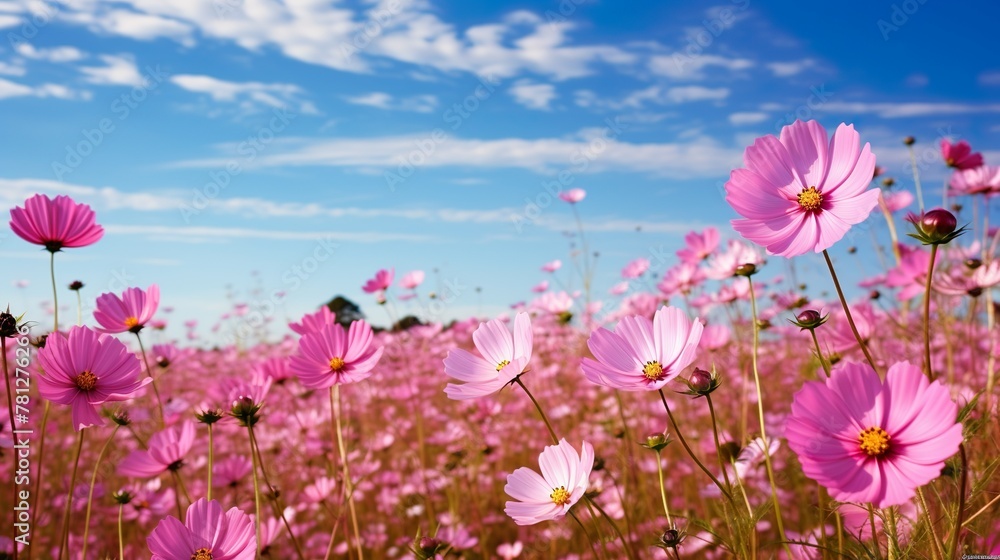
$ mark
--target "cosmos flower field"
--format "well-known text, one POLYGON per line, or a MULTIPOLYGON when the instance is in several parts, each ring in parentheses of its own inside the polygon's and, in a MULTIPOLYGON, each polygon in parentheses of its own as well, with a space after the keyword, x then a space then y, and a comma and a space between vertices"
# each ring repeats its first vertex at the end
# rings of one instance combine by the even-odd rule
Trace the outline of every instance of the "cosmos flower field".
MULTIPOLYGON (((173 295, 153 284, 97 295, 94 313, 33 315, 9 308, 0 318, 6 387, 0 421, 0 558, 217 560, 363 558, 374 559, 917 558, 952 559, 1000 552, 1000 495, 996 375, 1000 348, 995 289, 1000 282, 1000 230, 988 221, 990 199, 1000 193, 1000 172, 964 141, 941 141, 941 163, 951 176, 944 194, 919 191, 919 178, 887 177, 860 131, 845 123, 828 132, 817 121, 798 121, 747 146, 742 167, 732 170, 724 192, 736 215, 729 230, 691 230, 666 264, 639 255, 622 270, 616 306, 602 305, 590 288, 595 266, 578 208, 589 203, 584 189, 559 192, 561 211, 576 217, 572 251, 535 265, 547 279, 572 277, 579 291, 537 286, 537 297, 498 317, 472 317, 444 324, 394 316, 397 302, 429 295, 422 269, 398 273, 389 261, 364 284, 366 312, 389 316, 394 327, 382 330, 343 308, 320 307, 293 322, 283 339, 248 338, 220 347, 167 338, 161 312, 173 295), (805 286, 766 270, 817 252, 825 258, 824 286, 805 286), (842 284, 838 274, 866 254, 877 254, 883 266, 856 285, 842 284), (867 223, 887 227, 891 242, 844 247, 846 233, 867 223)), ((55 300, 74 302, 85 285, 60 276, 56 265, 66 252, 101 251, 101 216, 72 198, 41 192, 9 210, 10 231, 48 256, 55 300)))

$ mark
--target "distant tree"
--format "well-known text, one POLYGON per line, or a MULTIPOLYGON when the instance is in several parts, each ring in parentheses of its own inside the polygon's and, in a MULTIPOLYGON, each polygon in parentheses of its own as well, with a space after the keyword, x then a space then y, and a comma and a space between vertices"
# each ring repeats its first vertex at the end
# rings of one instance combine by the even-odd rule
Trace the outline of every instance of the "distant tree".
POLYGON ((407 315, 395 322, 392 327, 393 332, 405 331, 414 326, 424 325, 425 323, 421 321, 418 317, 411 315, 407 315))
POLYGON ((346 328, 354 321, 366 318, 359 306, 350 300, 342 296, 338 295, 331 300, 326 304, 327 308, 335 314, 337 322, 346 328))

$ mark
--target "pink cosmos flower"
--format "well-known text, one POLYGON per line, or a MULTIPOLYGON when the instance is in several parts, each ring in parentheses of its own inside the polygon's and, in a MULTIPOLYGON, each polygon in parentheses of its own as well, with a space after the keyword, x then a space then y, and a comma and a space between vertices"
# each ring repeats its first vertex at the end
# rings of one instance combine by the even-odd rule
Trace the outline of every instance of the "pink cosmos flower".
POLYGON ((185 421, 181 425, 170 427, 153 435, 148 442, 148 449, 134 450, 118 464, 118 472, 125 476, 145 478, 155 477, 165 472, 178 470, 183 464, 183 460, 195 442, 195 425, 190 421, 185 421))
POLYGON ((10 225, 15 234, 31 243, 44 246, 48 250, 53 253, 65 248, 84 247, 95 243, 103 237, 104 229, 95 223, 95 214, 89 205, 74 202, 69 196, 60 195, 52 199, 42 194, 37 194, 26 200, 24 208, 16 207, 10 211, 10 225))
POLYGON ((101 334, 87 327, 73 326, 66 334, 54 333, 47 338, 45 347, 39 350, 38 359, 43 371, 36 379, 40 394, 51 402, 72 406, 72 422, 75 429, 79 431, 86 427, 103 425, 104 421, 98 412, 98 407, 106 402, 123 401, 131 398, 136 391, 150 382, 149 377, 139 381, 140 364, 138 358, 126 348, 122 342, 112 337, 101 334))
POLYGON ((326 325, 321 330, 303 335, 299 342, 299 353, 291 358, 289 369, 299 377, 303 386, 312 389, 326 389, 338 384, 358 382, 367 378, 372 374, 372 370, 382 356, 384 347, 375 345, 373 332, 370 325, 363 319, 351 323, 347 332, 341 324, 326 325))
POLYGON ((890 270, 886 275, 885 282, 887 286, 894 288, 901 288, 897 294, 897 298, 901 301, 909 300, 923 293, 925 289, 927 272, 930 264, 930 256, 929 252, 920 248, 900 244, 901 257, 900 264, 890 270))
POLYGON ((582 445, 582 451, 580 454, 563 438, 557 445, 547 446, 539 456, 539 463, 542 475, 527 467, 520 467, 508 476, 504 491, 517 501, 506 501, 505 513, 513 519, 517 525, 532 525, 543 521, 556 519, 565 516, 569 511, 583 496, 587 489, 594 461, 594 452, 592 446, 584 441, 582 445))
POLYGON ((942 293, 950 295, 969 295, 977 298, 984 290, 1000 284, 1000 260, 994 260, 978 267, 970 273, 963 273, 957 268, 944 275, 939 274, 934 277, 933 288, 942 293))
POLYGON ((522 312, 517 314, 514 320, 513 334, 501 320, 495 319, 485 323, 481 323, 473 334, 473 341, 482 358, 462 349, 454 349, 449 352, 444 361, 446 375, 465 383, 461 384, 449 383, 444 390, 449 398, 457 400, 468 400, 494 393, 510 382, 524 371, 531 357, 533 336, 530 319, 527 313, 522 312))
POLYGON ((388 269, 379 269, 373 278, 368 280, 362 287, 363 291, 367 293, 375 293, 387 290, 392 284, 394 277, 394 268, 388 269))
POLYGON ((621 295, 628 292, 630 286, 627 281, 623 281, 616 284, 609 289, 609 293, 612 295, 621 295))
POLYGON ((425 273, 421 270, 415 270, 405 274, 400 280, 399 284, 402 288, 411 290, 416 288, 421 284, 422 284, 425 278, 425 273))
POLYGON ((551 273, 560 269, 562 265, 561 260, 553 260, 543 265, 540 270, 551 273))
POLYGON ((97 298, 94 318, 100 325, 97 330, 107 333, 118 333, 127 332, 138 333, 151 320, 157 309, 160 298, 159 287, 153 283, 146 291, 136 287, 126 289, 120 297, 112 293, 104 293, 97 298))
POLYGON ((645 258, 638 258, 628 263, 622 270, 621 274, 624 279, 632 279, 637 278, 646 272, 650 266, 650 261, 645 258))
POLYGON ((981 153, 973 153, 970 145, 966 140, 961 140, 954 144, 944 138, 940 143, 942 156, 948 166, 958 169, 968 169, 978 167, 983 165, 983 158, 981 153))
POLYGON ((523 545, 520 541, 516 541, 513 543, 503 543, 498 546, 496 553, 503 560, 513 560, 518 557, 519 557, 523 550, 523 545))
POLYGON ((841 124, 828 142, 826 130, 816 121, 796 122, 781 129, 780 138, 770 135, 759 138, 744 152, 745 167, 733 171, 726 185, 727 200, 743 218, 731 221, 733 228, 747 239, 766 248, 768 253, 791 258, 811 251, 821 252, 840 240, 850 227, 866 219, 879 200, 879 189, 869 189, 876 161, 867 142, 859 153, 860 137, 851 125, 841 124))
POLYGON ((531 291, 537 293, 544 293, 549 289, 549 285, 548 281, 544 280, 531 288, 531 291))
POLYGON ((690 294, 694 288, 704 280, 704 272, 694 263, 684 261, 673 267, 667 270, 657 288, 665 295, 669 297, 674 295, 683 294, 690 294))
POLYGON ((574 188, 568 190, 559 192, 558 194, 559 198, 566 202, 573 204, 577 203, 583 200, 586 195, 586 190, 579 188, 574 188))
POLYGON ((189 506, 184 524, 172 515, 161 521, 146 540, 153 560, 255 560, 257 549, 255 526, 252 517, 235 507, 224 513, 219 501, 202 498, 189 506))
POLYGON ((331 325, 336 323, 336 315, 328 307, 324 306, 314 313, 304 315, 298 323, 289 323, 289 328, 294 332, 300 335, 304 335, 308 333, 318 331, 327 325, 331 325))
POLYGON ((708 263, 705 269, 705 276, 711 279, 722 280, 734 277, 738 267, 744 264, 753 264, 758 266, 763 263, 762 258, 754 248, 738 240, 730 239, 725 250, 715 255, 708 263))
POLYGON ((677 251, 676 255, 685 263, 697 264, 706 259, 718 248, 720 238, 718 230, 713 227, 707 227, 700 233, 692 231, 685 236, 685 247, 677 251))
POLYGON ((883 200, 887 209, 891 212, 896 212, 909 206, 914 200, 914 196, 909 191, 901 190, 883 193, 883 200))
POLYGON ((655 314, 652 322, 645 316, 630 316, 621 319, 613 332, 603 327, 592 332, 587 344, 597 361, 584 357, 582 365, 585 376, 593 383, 627 391, 658 390, 680 374, 682 370, 693 362, 704 325, 697 318, 693 322, 678 308, 663 306, 655 314))
POLYGON ((879 508, 902 504, 913 498, 916 489, 939 476, 945 460, 955 454, 963 439, 962 425, 956 422, 958 407, 952 400, 948 389, 938 381, 930 383, 919 368, 906 362, 895 363, 889 368, 884 383, 868 364, 846 362, 836 367, 827 382, 807 382, 794 398, 785 434, 790 446, 797 454, 805 474, 827 488, 836 501, 870 503, 879 508))
POLYGON ((985 165, 977 167, 961 169, 955 169, 950 181, 950 195, 966 195, 983 194, 988 196, 1000 194, 1000 167, 985 165))

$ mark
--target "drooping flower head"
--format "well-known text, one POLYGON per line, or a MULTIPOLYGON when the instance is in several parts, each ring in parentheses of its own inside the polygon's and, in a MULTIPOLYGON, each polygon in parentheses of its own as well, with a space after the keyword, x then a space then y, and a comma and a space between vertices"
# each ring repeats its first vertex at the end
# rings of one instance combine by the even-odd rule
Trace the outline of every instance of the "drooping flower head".
POLYGON ((254 521, 249 515, 235 507, 225 512, 218 501, 202 498, 189 506, 184 524, 172 515, 161 521, 146 540, 153 560, 252 560, 256 557, 257 547, 254 521))
POLYGON ((530 318, 527 313, 521 312, 515 316, 513 334, 501 320, 495 319, 485 323, 481 323, 473 334, 473 341, 481 356, 477 356, 463 349, 452 349, 444 359, 445 373, 464 384, 449 383, 444 390, 449 398, 460 400, 472 399, 494 393, 512 381, 524 371, 530 360, 532 352, 533 335, 530 318))
POLYGON ((160 298, 159 287, 154 283, 145 291, 136 287, 126 289, 121 296, 111 293, 105 293, 97 298, 94 318, 100 325, 99 330, 106 333, 118 333, 127 332, 138 333, 151 320, 157 309, 160 298))
POLYGON ((948 166, 957 169, 969 169, 978 167, 983 165, 983 157, 981 153, 973 152, 969 143, 965 140, 961 140, 953 144, 948 139, 942 139, 941 144, 941 151, 942 157, 948 166))
POLYGON ((298 376, 303 386, 312 389, 326 389, 338 384, 358 382, 367 378, 372 374, 372 370, 382 356, 384 347, 375 345, 373 332, 370 325, 362 319, 351 323, 347 332, 341 324, 327 324, 319 330, 303 335, 299 342, 299 353, 291 358, 289 370, 298 376))
POLYGON ((73 326, 66 334, 54 333, 47 337, 44 348, 39 350, 38 359, 44 373, 36 378, 40 395, 53 402, 72 406, 72 424, 77 431, 89 426, 103 425, 104 421, 98 411, 99 406, 107 402, 122 401, 132 398, 135 392, 152 380, 148 378, 139 380, 140 362, 118 339, 98 333, 86 326, 73 326))
POLYGON ((851 125, 841 124, 829 141, 825 129, 816 121, 796 122, 781 129, 780 138, 770 135, 759 138, 744 152, 744 168, 734 170, 725 186, 728 201, 743 218, 731 221, 733 228, 747 239, 766 248, 768 253, 788 257, 826 250, 841 239, 852 226, 866 219, 879 200, 879 189, 869 189, 876 161, 867 143, 860 149, 860 137, 851 125))
POLYGON ((362 287, 363 291, 367 293, 376 293, 383 292, 391 286, 394 278, 394 268, 382 269, 376 272, 375 276, 367 281, 362 287))
POLYGON ((588 346, 596 359, 584 358, 582 365, 585 376, 593 383, 627 391, 658 390, 679 375, 694 359, 704 326, 699 319, 691 321, 681 309, 665 306, 657 310, 652 323, 646 316, 631 316, 622 318, 613 331, 602 327, 593 332, 588 341, 588 346))
POLYGON ((60 195, 52 199, 42 194, 37 194, 26 200, 24 207, 15 207, 10 212, 10 225, 15 234, 31 243, 44 246, 48 250, 53 253, 65 248, 84 247, 95 243, 103 237, 104 229, 95 223, 95 214, 89 205, 74 202, 69 196, 60 195))
POLYGON ((583 442, 580 454, 563 438, 557 445, 547 446, 539 456, 539 464, 542 474, 526 467, 520 467, 508 476, 504 491, 517 501, 506 501, 505 513, 519 525, 532 525, 543 521, 556 519, 565 516, 569 511, 585 494, 594 462, 594 449, 588 442, 583 442))
POLYGON ((808 382, 795 394, 785 433, 791 448, 797 454, 805 474, 828 489, 832 498, 842 502, 873 503, 878 509, 902 504, 914 497, 915 489, 939 477, 946 459, 954 455, 963 439, 962 425, 956 422, 958 407, 950 397, 949 390, 938 381, 930 383, 920 369, 904 361, 890 366, 884 382, 868 364, 847 362, 837 366, 825 382, 808 382))

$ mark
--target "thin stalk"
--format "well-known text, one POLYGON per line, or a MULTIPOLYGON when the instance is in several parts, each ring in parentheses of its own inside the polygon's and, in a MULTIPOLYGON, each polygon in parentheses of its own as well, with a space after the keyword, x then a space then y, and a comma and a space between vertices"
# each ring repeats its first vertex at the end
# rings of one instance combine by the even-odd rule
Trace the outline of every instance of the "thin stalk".
POLYGON ((911 143, 908 148, 914 179, 915 188, 920 212, 924 212, 924 204, 921 186, 915 152, 911 143))
MULTIPOLYGON (((256 542, 260 543, 261 537, 261 530, 260 526, 261 522, 260 492, 259 487, 259 482, 257 470, 258 466, 256 454, 253 452, 252 435, 250 440, 251 446, 251 452, 253 475, 253 481, 255 508, 255 526, 256 542)), ((256 557, 260 559, 260 548, 257 549, 256 557)), ((248 424, 248 433, 250 429, 248 424)))
POLYGON ((348 505, 356 541, 355 543, 359 560, 364 560, 363 552, 358 521, 354 502, 353 485, 350 478, 346 448, 344 444, 341 421, 340 385, 336 383, 331 390, 330 394, 332 413, 334 418, 337 443, 341 459, 345 490, 347 494, 348 505))
POLYGON ((207 500, 211 501, 212 497, 212 492, 214 452, 213 431, 213 424, 208 424, 208 462, 207 469, 208 467, 207 480, 207 500))
POLYGON ((520 378, 520 375, 513 380, 522 388, 533 404, 541 417, 552 439, 554 444, 559 445, 559 439, 556 434, 543 410, 535 398, 523 383, 520 378))
POLYGON ((931 535, 934 543, 934 550, 942 559, 945 558, 944 546, 940 539, 940 537, 935 529, 936 526, 933 522, 922 488, 917 487, 916 492, 917 496, 924 514, 925 520, 927 524, 928 531, 931 535))
POLYGON ((877 560, 881 560, 881 553, 878 540, 878 534, 876 530, 874 511, 873 505, 869 503, 867 508, 868 510, 868 515, 870 526, 874 555, 877 560))
MULTIPOLYGON (((10 384, 9 367, 7 353, 6 337, 0 335, 0 360, 2 358, 4 379, 7 396, 7 400, 11 433, 15 429, 14 424, 15 420, 14 401, 15 388, 10 384)), ((18 485, 15 476, 11 476, 12 500, 12 504, 18 504, 18 485)), ((17 531, 16 527, 17 523, 17 511, 12 510, 13 518, 12 523, 13 527, 11 535, 16 535, 17 531)), ((14 473, 17 469, 18 460, 17 453, 10 453, 14 464, 11 473, 14 473)), ((13 559, 17 560, 18 556, 18 547, 16 541, 13 547, 13 559)))
MULTIPOLYGON (((43 488, 41 482, 43 478, 44 466, 45 466, 44 457, 47 423, 51 407, 50 401, 46 400, 44 405, 43 414, 40 430, 40 434, 37 478, 35 482, 34 497, 31 513, 31 526, 35 527, 36 516, 38 511, 39 500, 41 496, 43 488)), ((29 557, 32 557, 33 548, 29 552, 29 557)))
POLYGON ((596 545, 594 542, 592 537, 580 520, 571 510, 569 514, 577 524, 585 535, 590 546, 594 554, 595 559, 601 557, 598 553, 596 545))
POLYGON ((966 450, 963 443, 959 447, 961 461, 960 490, 958 508, 956 516, 954 533, 951 545, 951 554, 950 558, 957 558, 958 551, 961 539, 960 539, 966 500, 966 494, 968 478, 968 470, 966 450))
POLYGON ((596 508, 616 535, 623 547, 623 549, 630 559, 634 558, 634 554, 617 525, 596 501, 585 495, 584 498, 595 508, 596 508))
POLYGON ((165 415, 161 397, 156 384, 156 381, 153 375, 153 371, 150 366, 141 337, 137 331, 136 335, 147 373, 152 381, 150 385, 151 385, 157 400, 158 408, 160 415, 160 422, 161 428, 165 427, 165 415))
POLYGON ((107 450, 121 425, 116 424, 114 429, 102 448, 99 454, 91 477, 85 517, 85 526, 83 538, 82 553, 81 557, 85 559, 87 558, 86 552, 88 547, 88 541, 90 525, 90 519, 92 507, 93 494, 100 465, 107 450))
POLYGON ((815 329, 809 329, 817 354, 817 356, 825 373, 828 379, 831 375, 831 368, 824 357, 820 346, 818 342, 818 339, 815 333, 815 329))
POLYGON ((835 271, 832 261, 827 250, 824 250, 823 253, 842 306, 849 325, 867 360, 874 370, 878 373, 878 368, 875 361, 870 352, 866 343, 862 338, 859 333, 835 271))
POLYGON ((934 244, 931 248, 929 267, 927 273, 923 306, 923 331, 924 353, 924 367, 925 373, 932 382, 935 378, 931 360, 930 327, 930 315, 931 289, 934 267, 938 249, 938 245, 934 244))
POLYGON ((666 495, 662 464, 662 458, 660 453, 658 450, 656 459, 660 491, 662 503, 667 522, 668 528, 673 529, 674 527, 669 510, 668 501, 666 495))
POLYGON ((997 502, 1000 501, 1000 494, 991 500, 974 514, 965 519, 961 526, 966 526, 975 520, 977 517, 985 512, 992 506, 997 502))
POLYGON ((118 525, 118 532, 119 554, 119 560, 125 560, 124 554, 123 533, 122 523, 123 517, 123 512, 124 504, 119 504, 118 525))
POLYGON ((67 495, 62 526, 62 531, 59 543, 60 555, 60 560, 64 555, 69 559, 68 546, 68 540, 70 516, 73 496, 78 468, 86 431, 86 429, 82 429, 79 434, 78 443, 72 470, 69 488, 67 495))
POLYGON ((704 465, 695 455, 689 446, 686 440, 678 427, 661 388, 659 394, 664 407, 666 411, 674 433, 677 435, 678 439, 688 454, 696 464, 716 485, 731 504, 733 504, 733 499, 731 495, 727 490, 720 482, 704 465))
POLYGON ((758 323, 755 293, 751 277, 747 277, 752 314, 753 330, 752 365, 757 398, 758 417, 764 453, 765 465, 770 485, 772 501, 775 511, 779 535, 788 556, 792 557, 785 533, 780 505, 777 494, 772 464, 771 462, 769 441, 766 435, 763 398, 758 366, 759 338, 760 327, 758 323))
POLYGON ((732 485, 723 461, 721 446, 717 423, 717 418, 712 399, 710 394, 706 394, 706 398, 709 408, 713 431, 713 435, 716 448, 719 466, 725 480, 727 488, 731 489, 732 485))
POLYGON ((74 290, 76 293, 78 306, 77 304, 77 325, 79 326, 83 324, 82 317, 82 297, 79 290, 74 290))
POLYGON ((299 543, 286 518, 278 500, 278 495, 274 488, 269 481, 261 452, 252 426, 249 427, 253 452, 257 454, 257 459, 265 483, 274 498, 274 509, 283 523, 296 550, 297 555, 300 560, 305 560, 299 543))
POLYGON ((59 317, 58 294, 55 275, 54 265, 55 251, 50 251, 50 274, 53 293, 54 313, 54 325, 53 332, 58 332, 59 328, 59 317))

